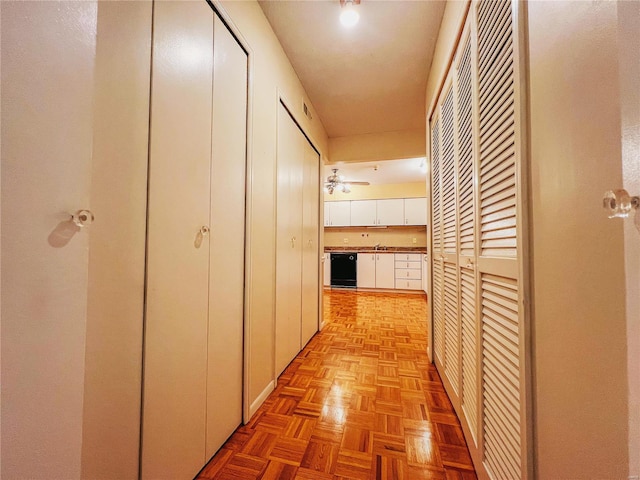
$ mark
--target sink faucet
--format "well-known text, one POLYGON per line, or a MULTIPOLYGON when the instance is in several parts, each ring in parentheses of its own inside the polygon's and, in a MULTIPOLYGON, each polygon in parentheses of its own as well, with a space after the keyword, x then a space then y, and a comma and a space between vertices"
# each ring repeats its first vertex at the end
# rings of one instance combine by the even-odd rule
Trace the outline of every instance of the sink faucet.
POLYGON ((380 244, 379 242, 374 245, 374 250, 378 251, 377 250, 380 248, 380 244))

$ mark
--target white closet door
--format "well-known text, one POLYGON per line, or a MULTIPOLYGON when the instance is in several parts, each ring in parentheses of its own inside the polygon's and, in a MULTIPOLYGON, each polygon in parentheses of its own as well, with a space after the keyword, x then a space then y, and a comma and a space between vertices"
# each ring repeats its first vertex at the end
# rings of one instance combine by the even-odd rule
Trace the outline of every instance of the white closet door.
POLYGON ((432 252, 433 272, 432 277, 433 291, 432 295, 433 325, 433 338, 435 358, 443 365, 444 359, 444 331, 443 292, 443 261, 444 257, 442 253, 442 205, 441 182, 441 129, 440 116, 438 107, 432 120, 431 135, 431 196, 432 206, 431 211, 432 217, 431 221, 432 227, 432 252))
POLYGON ((461 401, 465 416, 474 440, 477 445, 478 413, 478 322, 477 296, 475 266, 476 258, 476 236, 474 175, 475 171, 475 137, 473 127, 472 59, 470 23, 467 22, 455 62, 456 114, 456 124, 458 156, 458 186, 457 203, 459 222, 459 259, 461 335, 461 401))
POLYGON ((442 165, 441 170, 442 184, 442 234, 443 276, 443 292, 445 335, 444 364, 446 376, 453 388, 452 400, 455 406, 458 402, 460 378, 460 339, 457 255, 458 245, 457 196, 457 164, 456 153, 457 145, 454 131, 455 127, 454 110, 454 92, 453 85, 450 78, 448 85, 445 87, 441 113, 442 125, 442 165))
POLYGON ((302 197, 303 219, 302 268, 302 305, 301 348, 305 345, 318 330, 319 323, 319 264, 320 260, 319 243, 320 166, 320 156, 300 131, 304 151, 303 180, 302 197))
POLYGON ((213 114, 211 171, 209 309, 206 457, 212 457, 242 421, 243 324, 244 312, 244 288, 246 149, 247 81, 247 55, 217 15, 214 15, 214 33, 213 114))
POLYGON ((302 268, 301 256, 302 230, 302 210, 300 194, 303 180, 301 157, 303 153, 303 143, 299 129, 283 105, 279 104, 277 133, 277 226, 276 293, 275 352, 276 377, 280 374, 301 349, 301 306, 302 286, 301 282, 302 268))
POLYGON ((511 0, 483 1, 477 5, 478 27, 478 72, 479 132, 478 215, 480 251, 478 261, 482 329, 483 455, 484 465, 491 478, 527 478, 525 441, 526 425, 524 404, 524 351, 522 343, 523 315, 520 307, 522 303, 518 276, 519 269, 517 220, 519 203, 516 176, 518 171, 516 116, 513 7, 511 0))
POLYGON ((151 111, 147 281, 147 300, 145 334, 142 463, 142 479, 193 478, 205 462, 205 446, 208 321, 209 237, 200 235, 201 227, 209 225, 213 50, 213 29, 212 10, 206 2, 156 2, 154 11, 153 72, 151 111))

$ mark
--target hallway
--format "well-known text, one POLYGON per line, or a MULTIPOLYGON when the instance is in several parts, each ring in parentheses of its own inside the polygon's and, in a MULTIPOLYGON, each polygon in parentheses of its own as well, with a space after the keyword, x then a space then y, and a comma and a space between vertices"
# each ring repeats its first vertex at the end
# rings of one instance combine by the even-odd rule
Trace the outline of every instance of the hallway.
POLYGON ((476 477, 460 426, 435 368, 428 362, 426 326, 427 302, 423 295, 343 291, 324 292, 325 326, 286 369, 274 391, 248 424, 238 429, 200 474, 199 479, 325 480, 334 479, 385 479, 389 480, 452 479, 472 479, 476 477))

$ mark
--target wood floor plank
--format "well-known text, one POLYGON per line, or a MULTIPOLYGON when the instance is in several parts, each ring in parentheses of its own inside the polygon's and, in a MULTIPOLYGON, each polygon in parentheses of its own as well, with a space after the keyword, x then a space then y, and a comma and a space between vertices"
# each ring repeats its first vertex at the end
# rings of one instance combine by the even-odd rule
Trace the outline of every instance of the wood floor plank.
POLYGON ((476 476, 460 425, 437 372, 427 358, 427 303, 424 295, 332 290, 324 294, 325 328, 313 338, 279 378, 276 388, 247 425, 240 427, 202 471, 197 479, 208 480, 249 479, 268 480, 474 480, 476 476))

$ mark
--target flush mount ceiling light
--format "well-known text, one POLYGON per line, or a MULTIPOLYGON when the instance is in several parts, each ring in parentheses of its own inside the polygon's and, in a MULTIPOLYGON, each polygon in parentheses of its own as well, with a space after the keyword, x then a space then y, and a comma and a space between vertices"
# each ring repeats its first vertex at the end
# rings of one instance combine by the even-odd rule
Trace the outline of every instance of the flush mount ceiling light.
POLYGON ((340 2, 342 9, 340 16, 340 21, 342 25, 349 28, 354 26, 359 20, 359 15, 354 6, 360 4, 360 0, 340 0, 340 2))
POLYGON ((335 191, 339 191, 345 193, 350 193, 350 189, 351 185, 369 185, 369 182, 355 181, 346 181, 344 176, 337 174, 338 169, 334 168, 332 170, 333 174, 328 176, 324 186, 325 191, 332 195, 335 191))

